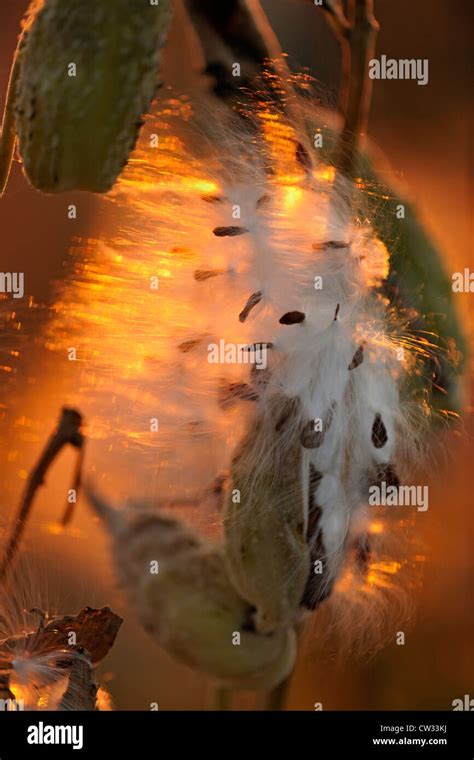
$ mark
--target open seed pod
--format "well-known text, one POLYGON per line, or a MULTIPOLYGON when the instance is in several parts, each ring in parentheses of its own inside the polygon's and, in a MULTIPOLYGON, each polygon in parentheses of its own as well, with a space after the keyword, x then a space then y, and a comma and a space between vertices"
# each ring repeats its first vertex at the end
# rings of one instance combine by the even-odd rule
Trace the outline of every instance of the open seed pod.
POLYGON ((296 655, 296 636, 291 628, 263 636, 254 630, 249 605, 239 597, 228 578, 221 548, 195 533, 174 518, 162 512, 137 512, 125 513, 109 508, 96 494, 89 492, 89 497, 95 510, 104 521, 113 541, 117 571, 122 583, 137 611, 142 625, 173 657, 196 670, 205 672, 232 689, 267 690, 278 684, 291 672, 296 655))
POLYGON ((310 570, 310 560, 305 538, 305 523, 302 478, 302 450, 300 438, 298 403, 278 395, 265 413, 258 416, 233 461, 232 474, 232 491, 229 496, 225 518, 226 560, 230 578, 242 597, 256 608, 255 619, 257 630, 265 633, 284 627, 296 619, 310 570))
POLYGON ((33 186, 45 192, 58 192, 77 189, 103 193, 111 188, 126 163, 135 144, 144 115, 157 88, 160 59, 160 49, 164 42, 171 14, 171 2, 163 0, 156 5, 135 0, 99 0, 93 3, 85 3, 81 0, 42 0, 31 8, 14 65, 18 67, 16 86, 12 95, 15 99, 16 125, 19 141, 19 150, 27 177, 33 186))

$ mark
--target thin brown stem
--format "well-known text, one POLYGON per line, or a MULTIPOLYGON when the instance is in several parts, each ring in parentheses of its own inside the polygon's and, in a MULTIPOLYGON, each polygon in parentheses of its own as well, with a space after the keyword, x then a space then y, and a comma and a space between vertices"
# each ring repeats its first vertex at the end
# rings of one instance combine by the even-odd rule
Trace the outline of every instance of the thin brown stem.
POLYGON ((232 709, 232 691, 225 687, 219 685, 215 687, 215 709, 218 711, 228 711, 232 709))
POLYGON ((0 197, 3 195, 8 179, 10 172, 16 141, 16 132, 14 107, 19 71, 19 53, 20 43, 19 43, 14 57, 10 74, 5 103, 0 136, 0 197))
POLYGON ((82 484, 82 476, 85 445, 84 447, 84 440, 82 444, 79 448, 74 472, 72 486, 72 490, 75 492, 73 501, 67 502, 61 522, 62 527, 66 527, 71 522, 75 509, 78 494, 82 484))
POLYGON ((336 168, 345 176, 353 178, 357 168, 357 154, 361 140, 367 131, 372 91, 372 82, 368 75, 369 61, 375 56, 375 44, 379 26, 373 14, 373 0, 351 0, 350 9, 351 27, 349 33, 341 39, 341 43, 346 61, 349 60, 348 73, 346 71, 347 85, 344 89, 344 101, 343 106, 344 120, 343 127, 340 134, 336 158, 336 168))
MULTIPOLYGON (((267 694, 265 700, 265 711, 281 711, 285 710, 295 671, 295 665, 292 670, 285 679, 267 694)), ((301 618, 295 625, 295 632, 297 640, 297 650, 300 651, 303 644, 306 629, 305 622, 305 618, 301 618)))
POLYGON ((339 106, 344 119, 336 153, 336 167, 346 178, 353 179, 357 170, 357 154, 361 139, 366 134, 372 93, 372 82, 368 75, 368 66, 375 53, 375 46, 379 25, 374 16, 374 0, 348 0, 348 16, 345 15, 341 0, 322 0, 322 8, 326 13, 328 21, 340 41, 342 60, 342 73, 339 97, 339 106))
MULTIPOLYGON (((345 15, 342 3, 340 0, 323 0, 321 7, 327 13, 327 17, 329 22, 338 36, 343 37, 350 31, 350 24, 345 15)), ((312 0, 312 1, 314 5, 314 0, 312 0)))
POLYGON ((19 546, 20 541, 38 489, 44 484, 46 475, 50 467, 62 449, 68 444, 80 450, 84 440, 81 430, 82 420, 80 413, 73 409, 63 407, 58 425, 48 441, 34 468, 30 474, 19 506, 18 513, 0 570, 0 580, 4 579, 11 567, 19 546))
POLYGON ((284 711, 292 681, 293 671, 286 678, 271 691, 268 694, 266 698, 265 709, 267 711, 284 711))

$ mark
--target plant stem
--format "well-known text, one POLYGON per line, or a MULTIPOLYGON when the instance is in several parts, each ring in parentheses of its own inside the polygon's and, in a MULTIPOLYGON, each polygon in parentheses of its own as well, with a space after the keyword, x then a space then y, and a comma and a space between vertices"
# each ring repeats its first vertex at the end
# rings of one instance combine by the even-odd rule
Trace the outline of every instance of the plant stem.
POLYGON ((281 711, 285 710, 285 706, 291 686, 293 671, 286 678, 271 691, 268 694, 266 701, 266 711, 281 711))
POLYGON ((82 418, 78 411, 68 408, 63 408, 61 414, 58 425, 48 441, 34 468, 30 474, 19 506, 18 513, 0 570, 0 580, 4 580, 11 567, 19 546, 20 540, 35 497, 38 490, 43 484, 48 470, 62 449, 68 444, 80 450, 83 444, 84 438, 81 432, 82 418))
POLYGON ((343 6, 341 0, 323 0, 321 8, 327 12, 327 17, 329 22, 338 36, 342 36, 348 32, 350 28, 349 22, 344 13, 343 6))
POLYGON ((77 501, 77 495, 80 489, 82 482, 82 475, 84 456, 84 440, 79 448, 73 477, 72 488, 75 492, 75 501, 67 503, 61 522, 62 527, 66 527, 71 521, 77 501))
POLYGON ((8 84, 0 135, 0 197, 3 195, 8 179, 10 172, 16 141, 16 135, 14 105, 19 72, 19 57, 20 39, 13 61, 8 84))
POLYGON ((343 175, 352 179, 357 173, 357 156, 361 139, 367 132, 372 90, 372 81, 368 75, 368 64, 375 54, 375 44, 379 26, 373 14, 373 0, 351 0, 350 7, 351 27, 340 36, 344 70, 344 83, 342 87, 342 108, 344 115, 344 122, 340 135, 336 155, 336 167, 343 175))
POLYGON ((227 711, 232 709, 232 694, 231 690, 225 687, 221 686, 217 686, 215 692, 215 709, 218 711, 227 711))
POLYGON ((338 0, 323 0, 322 8, 326 11, 328 20, 340 42, 342 61, 342 78, 339 96, 340 111, 343 115, 343 124, 337 140, 333 161, 336 171, 333 189, 332 204, 334 219, 329 222, 348 225, 353 214, 354 190, 353 182, 359 174, 359 158, 361 147, 361 141, 367 131, 372 91, 372 82, 368 74, 369 61, 375 56, 375 45, 379 26, 374 16, 374 0, 348 0, 348 18, 344 13, 343 4, 338 0))

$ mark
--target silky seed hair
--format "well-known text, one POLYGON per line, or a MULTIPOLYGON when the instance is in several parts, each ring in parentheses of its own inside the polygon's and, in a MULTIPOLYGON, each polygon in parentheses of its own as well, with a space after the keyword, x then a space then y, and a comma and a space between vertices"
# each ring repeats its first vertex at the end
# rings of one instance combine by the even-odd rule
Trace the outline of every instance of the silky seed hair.
MULTIPOLYGON (((32 561, 27 553, 23 553, 20 562, 7 582, 0 584, 0 672, 6 674, 11 692, 16 700, 24 710, 57 709, 68 687, 68 672, 65 668, 65 659, 88 659, 83 655, 60 647, 43 651, 36 645, 41 629, 47 624, 49 616, 53 616, 57 611, 57 594, 53 594, 46 577, 37 563, 32 561)), ((79 709, 72 690, 67 696, 66 701, 70 709, 79 709)))
MULTIPOLYGON (((77 385, 103 442, 118 434, 124 443, 117 453, 125 468, 129 452, 143 454, 137 474, 137 492, 169 508, 185 503, 197 505, 189 517, 201 531, 223 539, 230 578, 241 597, 255 608, 254 623, 264 633, 298 622, 305 610, 341 601, 373 581, 378 550, 366 505, 369 484, 385 479, 395 483, 406 474, 406 461, 419 461, 422 424, 429 410, 416 407, 406 390, 418 371, 416 339, 406 340, 401 332, 402 318, 380 292, 389 270, 389 253, 364 215, 364 188, 351 189, 357 211, 349 222, 346 198, 332 166, 320 163, 293 126, 265 100, 249 115, 204 132, 202 122, 194 124, 188 102, 172 98, 156 116, 147 119, 137 150, 110 200, 106 228, 118 225, 120 231, 81 245, 72 282, 64 286, 52 326, 52 350, 62 349, 61 333, 74 339, 96 381, 77 385), (283 476, 279 463, 289 470, 285 498, 265 499, 265 483, 283 476), (358 563, 358 582, 350 583, 344 573, 354 563, 358 563), (147 432, 145 421, 159 417, 159 434, 147 432), (243 554, 258 535, 252 564, 243 554), (102 333, 91 342, 90 333, 100 322, 102 333), (236 460, 239 464, 239 487, 233 481, 236 460), (264 360, 259 367, 255 361, 258 348, 264 360), (155 293, 149 285, 153 278, 159 282, 155 293), (319 560, 323 573, 312 572, 319 560), (108 276, 99 274, 106 262, 108 276), (255 509, 257 483, 259 509, 255 509)), ((107 446, 93 446, 96 472, 108 472, 107 446)), ((114 477, 113 488, 120 494, 121 476, 114 477)))

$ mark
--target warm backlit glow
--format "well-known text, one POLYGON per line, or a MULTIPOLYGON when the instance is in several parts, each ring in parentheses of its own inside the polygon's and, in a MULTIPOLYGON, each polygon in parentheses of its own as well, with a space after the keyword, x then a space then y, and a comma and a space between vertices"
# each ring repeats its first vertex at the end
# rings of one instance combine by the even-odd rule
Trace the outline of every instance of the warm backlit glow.
POLYGON ((295 208, 301 199, 303 195, 303 191, 300 187, 289 186, 284 188, 284 202, 286 210, 291 210, 295 208))
POLYGON ((384 524, 379 520, 375 520, 371 522, 369 529, 369 533, 374 535, 378 535, 384 532, 384 524))
POLYGON ((391 580, 391 576, 396 575, 400 570, 402 566, 401 563, 393 560, 388 560, 370 563, 367 575, 367 585, 383 588, 391 588, 393 585, 393 581, 391 580))

